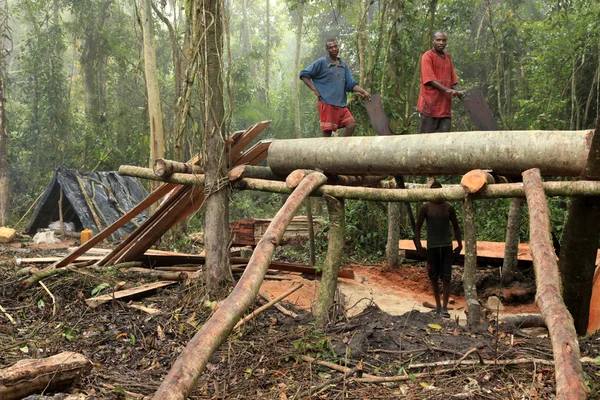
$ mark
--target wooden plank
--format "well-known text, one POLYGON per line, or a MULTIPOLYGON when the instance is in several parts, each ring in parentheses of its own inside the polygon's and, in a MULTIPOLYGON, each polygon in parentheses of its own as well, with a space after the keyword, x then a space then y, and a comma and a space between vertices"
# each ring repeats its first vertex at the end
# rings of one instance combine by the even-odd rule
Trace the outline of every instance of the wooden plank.
POLYGON ((234 143, 232 145, 229 152, 229 160, 235 160, 239 158, 241 153, 271 122, 270 120, 256 123, 251 127, 234 143))
POLYGON ((115 292, 110 294, 89 298, 85 300, 86 304, 91 308, 94 308, 102 304, 104 304, 113 300, 123 300, 140 297, 151 293, 160 288, 175 284, 177 282, 171 281, 160 281, 143 285, 130 289, 115 292))
POLYGON ((150 194, 136 206, 129 211, 111 225, 106 228, 63 259, 57 262, 53 267, 58 268, 65 266, 75 260, 81 255, 109 236, 132 219, 134 217, 139 214, 175 188, 177 185, 167 183, 162 185, 150 194))
POLYGON ((262 140, 253 145, 253 146, 236 158, 232 158, 234 165, 253 164, 257 164, 268 155, 268 149, 274 139, 265 139, 267 140, 262 140), (260 160, 255 162, 256 159, 260 160))
MULTIPOLYGON (((477 241, 477 251, 478 257, 483 257, 503 259, 505 243, 501 242, 495 242, 477 241)), ((525 261, 532 261, 529 245, 528 243, 519 243, 518 259, 525 261)), ((399 240, 399 246, 400 250, 416 250, 412 240, 399 240)), ((424 247, 426 248, 426 241, 421 241, 424 247)), ((461 254, 464 255, 464 245, 461 254)), ((457 242, 453 242, 453 246, 455 246, 457 242)))

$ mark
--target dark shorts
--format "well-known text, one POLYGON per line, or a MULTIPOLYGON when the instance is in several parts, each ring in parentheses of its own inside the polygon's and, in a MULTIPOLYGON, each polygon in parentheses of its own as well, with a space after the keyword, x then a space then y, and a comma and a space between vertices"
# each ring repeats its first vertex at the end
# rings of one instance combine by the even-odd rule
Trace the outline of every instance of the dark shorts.
POLYGON ((420 117, 421 122, 420 125, 420 133, 451 132, 451 117, 437 118, 428 116, 421 114, 420 117))
POLYGON ((452 249, 451 245, 446 247, 440 247, 427 249, 427 269, 429 280, 438 280, 440 277, 442 281, 450 281, 452 272, 452 249))
POLYGON ((343 128, 352 123, 355 123, 355 120, 347 107, 342 107, 330 105, 319 101, 318 104, 321 130, 326 131, 335 131, 339 128, 343 128))

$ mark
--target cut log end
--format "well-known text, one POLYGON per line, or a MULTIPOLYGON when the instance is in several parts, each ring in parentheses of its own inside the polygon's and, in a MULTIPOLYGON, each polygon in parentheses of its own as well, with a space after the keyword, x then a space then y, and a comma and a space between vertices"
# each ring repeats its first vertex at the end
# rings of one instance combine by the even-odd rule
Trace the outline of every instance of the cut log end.
POLYGON ((482 170, 472 170, 463 176, 461 180, 461 184, 466 193, 474 193, 478 191, 483 188, 487 184, 493 184, 495 181, 492 175, 482 170))

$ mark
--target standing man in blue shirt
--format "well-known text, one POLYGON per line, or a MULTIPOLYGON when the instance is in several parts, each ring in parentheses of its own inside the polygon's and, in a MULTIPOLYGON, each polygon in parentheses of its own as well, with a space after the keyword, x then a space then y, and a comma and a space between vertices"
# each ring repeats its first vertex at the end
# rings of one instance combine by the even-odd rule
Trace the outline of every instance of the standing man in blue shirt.
POLYGON ((325 47, 329 55, 318 59, 305 69, 301 71, 299 77, 314 93, 318 99, 318 103, 321 129, 324 137, 330 137, 334 131, 340 128, 345 128, 343 136, 352 136, 355 129, 355 120, 347 107, 346 92, 355 92, 363 99, 370 99, 370 93, 360 87, 353 77, 346 62, 339 58, 339 46, 336 39, 331 38, 326 40, 325 47))

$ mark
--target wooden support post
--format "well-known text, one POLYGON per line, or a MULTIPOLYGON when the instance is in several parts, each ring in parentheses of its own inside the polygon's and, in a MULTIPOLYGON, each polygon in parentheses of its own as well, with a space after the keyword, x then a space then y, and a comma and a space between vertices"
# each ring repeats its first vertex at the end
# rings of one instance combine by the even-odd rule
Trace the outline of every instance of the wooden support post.
POLYGON ((501 280, 503 285, 510 285, 514 280, 518 262, 518 251, 520 228, 520 219, 523 199, 519 198, 512 198, 510 204, 509 213, 507 222, 504 259, 501 271, 501 280))
MULTIPOLYGON (((573 316, 576 330, 579 335, 584 335, 587 331, 593 285, 592 281, 595 269, 596 257, 600 235, 600 197, 575 197, 569 206, 568 217, 563 233, 558 265, 561 275, 562 295, 568 309, 573 316)), ((596 125, 596 134, 593 136, 586 166, 581 175, 581 179, 588 180, 600 180, 600 133, 600 118, 596 125)))
POLYGON ((561 298, 559 273, 555 254, 550 237, 550 225, 549 212, 541 181, 540 171, 536 168, 523 172, 523 180, 530 217, 530 242, 536 278, 536 302, 547 325, 553 347, 557 400, 571 400, 586 399, 587 395, 580 358, 580 352, 573 320, 561 298))
POLYGON ((312 211, 312 201, 310 197, 307 197, 305 201, 305 206, 307 219, 308 229, 309 251, 309 264, 314 267, 316 263, 316 253, 315 238, 314 225, 312 211))
POLYGON ((205 175, 201 174, 178 173, 174 173, 168 176, 159 177, 154 173, 153 169, 134 166, 126 165, 120 165, 118 172, 119 174, 125 176, 129 176, 147 179, 157 181, 174 183, 182 185, 204 185, 205 181, 205 175))
POLYGON ((465 255, 463 279, 463 285, 468 308, 468 325, 473 327, 479 324, 481 319, 481 307, 478 300, 476 286, 477 278, 476 274, 477 268, 477 247, 475 221, 473 202, 472 196, 468 195, 463 202, 463 221, 465 241, 465 255))
POLYGON ((202 326, 179 356, 170 371, 153 397, 154 400, 185 400, 194 388, 197 381, 209 360, 216 350, 227 338, 232 329, 252 303, 258 292, 264 276, 268 269, 274 249, 279 243, 288 225, 306 197, 316 188, 323 184, 327 178, 322 174, 317 173, 309 175, 295 190, 293 194, 289 196, 286 202, 273 219, 262 238, 257 245, 245 271, 230 295, 223 302, 210 319, 202 326))
POLYGON ((386 249, 387 265, 393 268, 398 267, 399 261, 399 242, 400 236, 399 231, 400 211, 401 205, 396 202, 388 202, 388 231, 386 249))
POLYGON ((322 324, 329 322, 331 308, 334 303, 336 288, 337 290, 337 277, 341 262, 343 252, 345 231, 345 213, 343 200, 337 199, 329 196, 325 196, 329 217, 328 250, 326 263, 323 267, 320 285, 319 297, 315 309, 315 315, 317 323, 322 324))

